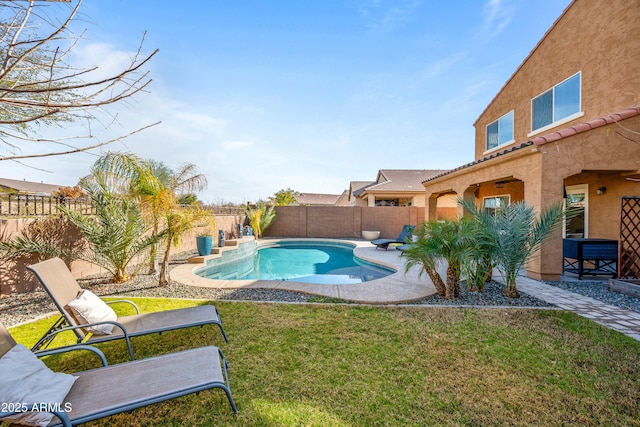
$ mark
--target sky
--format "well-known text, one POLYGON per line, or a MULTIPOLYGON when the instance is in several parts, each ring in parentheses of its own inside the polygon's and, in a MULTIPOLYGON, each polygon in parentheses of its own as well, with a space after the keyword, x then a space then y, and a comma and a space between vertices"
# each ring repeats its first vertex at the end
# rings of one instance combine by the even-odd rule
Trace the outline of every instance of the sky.
MULTIPOLYGON (((379 169, 450 169, 474 161, 475 121, 571 1, 567 0, 194 0, 183 2, 160 2, 156 0, 83 0, 82 15, 73 28, 87 31, 69 60, 84 66, 98 65, 100 74, 120 69, 137 50, 144 35, 143 53, 160 50, 146 67, 153 81, 146 92, 109 110, 119 118, 111 131, 119 136, 155 122, 161 123, 102 149, 135 153, 142 158, 159 161, 174 169, 191 162, 207 177, 208 188, 197 196, 206 203, 243 203, 267 198, 286 188, 305 193, 341 194, 352 181, 375 181, 379 169)), ((0 177, 74 186, 86 174, 102 151, 14 162, 0 161, 0 177)), ((81 134, 80 124, 64 124, 64 129, 40 128, 42 134, 81 134)))

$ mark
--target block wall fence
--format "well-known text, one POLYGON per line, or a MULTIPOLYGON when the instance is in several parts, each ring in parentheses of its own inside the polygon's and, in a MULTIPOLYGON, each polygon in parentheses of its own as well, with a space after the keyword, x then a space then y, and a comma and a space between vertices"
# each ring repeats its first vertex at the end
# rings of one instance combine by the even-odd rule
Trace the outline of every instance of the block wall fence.
MULTIPOLYGON (((266 232, 263 238, 276 237, 307 238, 337 238, 360 239, 362 230, 373 230, 380 231, 380 238, 396 238, 404 224, 416 225, 424 221, 424 207, 344 207, 322 206, 278 206, 276 210, 276 219, 266 232)), ((0 296, 23 292, 29 292, 40 288, 37 280, 26 270, 26 266, 37 261, 25 259, 17 262, 0 260, 0 296)), ((30 218, 0 218, 0 240, 7 240, 19 234, 36 219, 30 218)), ((216 215, 217 229, 224 230, 227 238, 235 238, 238 223, 245 224, 245 215, 216 215)), ((84 261, 74 261, 71 265, 71 271, 76 278, 98 274, 102 272, 100 268, 84 261)), ((195 250, 195 232, 183 237, 179 246, 171 249, 172 254, 195 250)), ((80 239, 78 230, 71 230, 68 239, 80 239)), ((213 238, 217 240, 217 232, 213 238)), ((138 262, 145 262, 141 258, 138 262)))

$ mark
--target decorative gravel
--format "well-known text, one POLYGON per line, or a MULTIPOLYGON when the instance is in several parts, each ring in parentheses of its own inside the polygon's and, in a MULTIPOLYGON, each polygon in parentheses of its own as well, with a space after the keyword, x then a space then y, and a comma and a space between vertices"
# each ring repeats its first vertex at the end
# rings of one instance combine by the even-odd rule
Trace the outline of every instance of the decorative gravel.
POLYGON ((640 313, 640 299, 618 292, 609 290, 608 285, 608 281, 604 282, 572 281, 545 281, 544 283, 572 292, 595 299, 608 304, 633 311, 640 313))
MULTIPOLYGON (((166 287, 158 287, 158 276, 140 274, 127 283, 117 285, 111 284, 106 276, 94 276, 78 280, 81 286, 101 296, 158 297, 238 301, 253 301, 298 303, 321 302, 344 302, 297 292, 268 289, 226 289, 200 288, 173 283, 166 287)), ((550 304, 521 292, 521 297, 516 299, 506 298, 503 294, 504 286, 496 282, 487 283, 484 292, 469 292, 463 281, 459 298, 452 300, 446 300, 437 294, 409 304, 414 305, 474 306, 481 307, 554 307, 550 304)), ((57 311, 45 291, 37 290, 29 293, 16 294, 0 299, 0 321, 7 326, 12 326, 44 317, 57 311)), ((607 283, 595 282, 546 282, 551 285, 594 298, 609 304, 635 311, 640 313, 640 299, 607 290, 607 283)), ((187 253, 177 257, 170 264, 169 269, 185 262, 186 258, 191 255, 187 253)))
POLYGON ((462 281, 459 298, 452 300, 448 300, 436 294, 422 300, 413 302, 412 304, 425 305, 466 306, 493 307, 554 307, 553 305, 520 291, 520 298, 508 298, 504 296, 504 285, 497 282, 491 282, 486 284, 483 292, 469 291, 465 282, 462 281))

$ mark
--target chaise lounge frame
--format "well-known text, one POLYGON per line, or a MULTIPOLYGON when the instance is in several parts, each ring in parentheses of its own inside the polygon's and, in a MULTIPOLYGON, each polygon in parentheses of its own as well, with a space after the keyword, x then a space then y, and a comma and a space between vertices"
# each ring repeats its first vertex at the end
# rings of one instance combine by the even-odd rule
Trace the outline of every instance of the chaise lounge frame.
MULTIPOLYGON (((60 421, 52 422, 49 426, 72 426, 187 395, 218 387, 224 391, 234 413, 239 412, 230 392, 227 370, 228 366, 221 349, 213 346, 202 347, 109 366, 104 355, 99 349, 86 345, 78 345, 73 347, 57 348, 34 353, 39 357, 76 350, 87 350, 93 352, 101 359, 102 367, 72 374, 78 378, 59 408, 72 408, 69 412, 50 410, 60 421)), ((0 357, 10 350, 17 343, 0 321, 0 357)), ((14 414, 10 412, 0 412, 0 423, 3 417, 14 414)))
POLYGON ((411 225, 404 225, 397 239, 375 239, 370 242, 375 245, 377 249, 382 249, 387 250, 390 244, 397 243, 404 244, 410 238, 413 231, 415 227, 411 225))
POLYGON ((111 301, 106 304, 125 303, 132 305, 135 309, 137 314, 129 316, 118 317, 116 321, 105 321, 97 324, 113 324, 114 328, 111 335, 92 334, 87 332, 86 328, 96 324, 79 324, 71 313, 65 308, 78 294, 82 289, 65 264, 60 258, 53 258, 27 267, 37 278, 43 287, 52 299, 61 315, 46 333, 33 347, 31 351, 38 351, 46 348, 60 332, 69 330, 73 331, 77 337, 78 343, 91 344, 119 339, 124 339, 128 348, 130 359, 135 360, 130 340, 132 337, 186 328, 211 324, 218 326, 226 343, 228 339, 222 325, 222 321, 215 306, 209 304, 193 307, 141 314, 136 304, 131 301, 125 300, 111 301))

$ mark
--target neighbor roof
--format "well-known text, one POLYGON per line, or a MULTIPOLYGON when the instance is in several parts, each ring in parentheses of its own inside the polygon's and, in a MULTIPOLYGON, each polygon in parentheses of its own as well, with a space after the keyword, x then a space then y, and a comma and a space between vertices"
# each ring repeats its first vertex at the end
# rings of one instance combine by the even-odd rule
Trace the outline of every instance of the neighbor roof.
POLYGON ((308 193, 301 193, 295 197, 296 201, 301 205, 333 205, 337 202, 341 195, 339 194, 330 194, 308 193))
POLYGON ((64 186, 60 185, 48 184, 27 181, 25 180, 16 180, 12 179, 0 178, 0 190, 12 190, 23 193, 37 194, 39 193, 46 194, 50 194, 55 191, 64 186))
POLYGON ((386 169, 379 170, 377 179, 374 184, 363 189, 367 192, 422 192, 424 188, 421 183, 437 175, 441 175, 447 171, 442 169, 434 170, 408 170, 386 169))
POLYGON ((350 193, 355 197, 359 196, 367 187, 375 184, 377 182, 373 181, 351 181, 350 184, 350 193))

